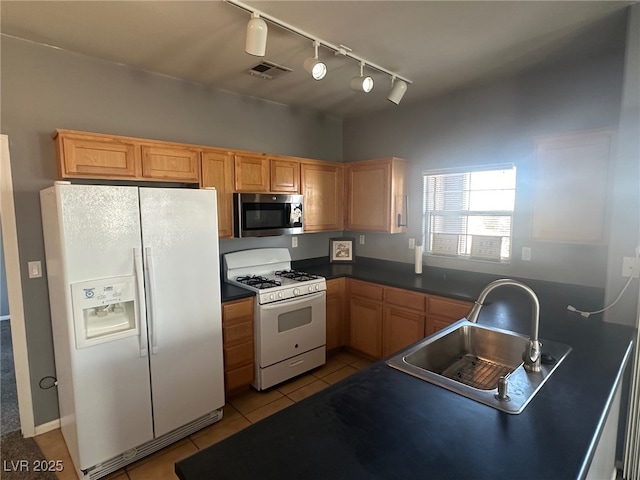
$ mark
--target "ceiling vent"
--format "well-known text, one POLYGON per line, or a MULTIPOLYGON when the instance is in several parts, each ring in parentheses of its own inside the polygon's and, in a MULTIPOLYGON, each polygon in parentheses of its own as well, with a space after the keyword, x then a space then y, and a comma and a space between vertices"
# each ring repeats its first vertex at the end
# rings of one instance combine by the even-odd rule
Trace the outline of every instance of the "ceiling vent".
POLYGON ((267 61, 262 61, 256 65, 246 71, 246 73, 252 76, 258 77, 263 79, 270 80, 276 79, 292 71, 292 69, 284 66, 280 65, 267 61))

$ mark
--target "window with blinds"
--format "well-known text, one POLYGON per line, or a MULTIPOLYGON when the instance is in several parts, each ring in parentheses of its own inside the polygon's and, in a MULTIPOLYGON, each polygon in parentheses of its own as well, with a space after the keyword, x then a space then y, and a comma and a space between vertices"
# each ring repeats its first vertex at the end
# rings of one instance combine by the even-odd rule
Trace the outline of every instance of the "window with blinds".
POLYGON ((499 166, 470 168, 465 171, 456 170, 429 172, 423 173, 423 242, 426 252, 438 255, 446 255, 507 262, 510 258, 512 229, 516 182, 516 169, 512 164, 499 166))

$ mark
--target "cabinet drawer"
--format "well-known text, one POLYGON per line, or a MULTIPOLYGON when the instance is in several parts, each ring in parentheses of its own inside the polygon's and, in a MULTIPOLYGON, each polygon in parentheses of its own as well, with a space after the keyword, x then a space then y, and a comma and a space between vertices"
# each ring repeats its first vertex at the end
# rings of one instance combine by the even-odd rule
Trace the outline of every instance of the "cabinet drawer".
POLYGON ((254 346, 252 340, 251 342, 247 342, 234 346, 224 348, 224 363, 226 371, 245 365, 249 364, 253 365, 254 355, 254 346))
POLYGON ((383 300, 384 287, 379 285, 374 284, 355 280, 350 280, 350 292, 352 296, 358 296, 376 301, 382 302, 383 300))
POLYGON ((249 319, 253 320, 253 299, 245 299, 237 301, 225 303, 222 305, 223 311, 223 326, 226 326, 241 322, 245 322, 249 319))
POLYGON ((344 293, 345 282, 345 278, 337 278, 339 279, 326 280, 326 296, 339 295, 343 295, 344 293))
POLYGON ((419 312, 425 312, 426 308, 426 296, 420 293, 389 287, 385 287, 385 302, 391 304, 405 308, 415 310, 419 312))
POLYGON ((225 383, 227 392, 236 390, 242 387, 246 387, 252 383, 254 379, 254 372, 255 366, 251 364, 225 372, 225 383))
POLYGON ((431 315, 435 315, 446 318, 456 320, 463 318, 469 313, 473 304, 469 302, 436 296, 428 296, 428 313, 431 315))
POLYGON ((253 322, 243 322, 227 326, 228 325, 223 325, 223 339, 225 345, 244 341, 253 340, 253 322))

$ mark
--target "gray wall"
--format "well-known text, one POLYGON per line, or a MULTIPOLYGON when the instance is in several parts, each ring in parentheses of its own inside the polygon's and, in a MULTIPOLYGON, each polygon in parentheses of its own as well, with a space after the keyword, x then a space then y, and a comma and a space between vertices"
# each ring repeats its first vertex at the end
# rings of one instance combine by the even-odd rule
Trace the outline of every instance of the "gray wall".
MULTIPOLYGON (((583 130, 617 127, 620 117, 622 84, 624 68, 624 37, 620 49, 599 58, 590 58, 574 63, 566 62, 554 68, 547 68, 458 92, 413 105, 400 106, 391 113, 383 113, 363 118, 344 120, 344 161, 392 155, 410 159, 410 232, 406 235, 367 235, 365 245, 359 247, 359 254, 393 260, 411 262, 413 258, 407 244, 407 237, 421 238, 422 172, 434 168, 514 162, 519 170, 513 237, 513 258, 509 265, 426 256, 426 267, 437 266, 601 287, 606 285, 608 258, 608 245, 584 245, 532 241, 531 236, 531 191, 529 178, 534 158, 534 143, 537 136, 557 134, 583 130), (529 246, 532 250, 532 261, 521 261, 521 246, 529 246)), ((625 166, 621 175, 631 175, 636 185, 625 190, 634 201, 628 208, 632 224, 638 220, 637 162, 635 168, 625 166)), ((610 233, 611 238, 619 236, 615 226, 610 233)))
MULTIPOLYGON (((43 390, 38 387, 39 379, 55 373, 46 278, 29 280, 25 269, 29 260, 44 260, 44 255, 38 191, 51 185, 55 177, 54 146, 51 136, 56 128, 63 128, 258 151, 336 161, 342 161, 342 120, 232 94, 207 87, 141 71, 8 37, 1 36, 1 91, 2 132, 9 136, 21 265, 23 269, 23 291, 35 424, 39 425, 58 418, 56 389, 43 390)), ((300 248, 293 250, 295 258, 327 256, 328 244, 319 233, 300 241, 300 248)), ((254 241, 223 241, 222 251, 253 247, 254 241)))

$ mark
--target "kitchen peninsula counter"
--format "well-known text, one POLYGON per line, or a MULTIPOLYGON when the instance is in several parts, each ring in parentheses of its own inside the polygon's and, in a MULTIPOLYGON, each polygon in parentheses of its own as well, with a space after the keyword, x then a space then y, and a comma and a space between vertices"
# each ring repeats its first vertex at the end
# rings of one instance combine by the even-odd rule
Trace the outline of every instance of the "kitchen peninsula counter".
MULTIPOLYGON (((601 304, 601 299, 586 299, 590 289, 567 287, 559 293, 557 285, 524 280, 541 296, 540 338, 569 344, 573 349, 520 415, 507 414, 391 368, 383 360, 320 392, 299 402, 176 464, 176 472, 181 480, 230 479, 397 479, 415 478, 454 479, 576 479, 585 477, 631 352, 635 329, 603 322, 599 316, 584 318, 566 310, 567 297, 601 304)), ((493 291, 479 317, 478 323, 506 328, 517 317, 516 328, 528 334, 531 311, 529 300, 516 289, 505 287, 493 291)), ((486 282, 470 274, 468 279, 446 277, 458 290, 451 292, 426 283, 416 286, 416 290, 468 299, 475 298, 486 282)), ((350 273, 336 272, 332 264, 305 269, 328 277, 346 276, 387 284, 392 276, 388 271, 378 278, 374 268, 368 273, 365 265, 339 265, 340 269, 355 267, 350 273)), ((396 287, 406 288, 417 279, 409 277, 396 287)))

